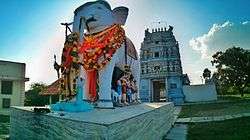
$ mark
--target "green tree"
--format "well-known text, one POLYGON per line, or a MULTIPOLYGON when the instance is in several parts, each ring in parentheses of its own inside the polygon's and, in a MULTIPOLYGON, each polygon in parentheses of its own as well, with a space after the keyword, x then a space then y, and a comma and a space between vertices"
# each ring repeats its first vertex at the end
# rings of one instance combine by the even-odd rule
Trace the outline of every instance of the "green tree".
POLYGON ((25 91, 25 106, 43 106, 49 104, 49 97, 45 96, 42 96, 38 94, 47 86, 45 84, 41 83, 33 83, 31 86, 30 91, 29 89, 26 93, 25 91))
POLYGON ((211 75, 211 71, 207 68, 205 68, 203 72, 203 78, 206 79, 210 79, 211 75))
POLYGON ((205 83, 207 83, 211 76, 211 71, 207 68, 205 68, 203 72, 203 78, 205 79, 205 83))
POLYGON ((237 47, 233 47, 228 49, 224 52, 219 51, 212 56, 213 57, 212 64, 213 65, 217 68, 217 74, 218 72, 217 78, 219 81, 221 86, 225 88, 226 87, 233 87, 237 88, 242 97, 243 95, 244 97, 244 89, 250 81, 250 54, 249 50, 245 50, 241 48, 237 47))
POLYGON ((214 72, 212 76, 212 78, 211 78, 214 83, 215 84, 217 93, 220 95, 228 94, 228 90, 227 85, 223 85, 223 82, 221 81, 223 81, 221 77, 218 72, 214 72))

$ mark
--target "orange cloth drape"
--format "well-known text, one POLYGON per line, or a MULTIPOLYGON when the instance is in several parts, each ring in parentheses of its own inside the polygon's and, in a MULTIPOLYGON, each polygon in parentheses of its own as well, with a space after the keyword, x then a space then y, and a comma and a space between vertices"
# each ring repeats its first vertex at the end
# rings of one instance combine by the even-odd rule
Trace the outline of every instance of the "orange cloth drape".
POLYGON ((97 83, 97 79, 96 81, 98 72, 97 70, 90 70, 86 72, 87 74, 87 82, 86 80, 87 88, 88 97, 91 101, 95 101, 97 96, 97 90, 96 92, 97 86, 96 87, 97 83))

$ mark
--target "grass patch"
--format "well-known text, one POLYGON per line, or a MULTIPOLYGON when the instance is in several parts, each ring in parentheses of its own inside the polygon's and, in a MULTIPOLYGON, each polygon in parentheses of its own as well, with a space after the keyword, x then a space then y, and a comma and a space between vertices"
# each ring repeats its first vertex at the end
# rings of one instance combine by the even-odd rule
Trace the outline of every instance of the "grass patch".
POLYGON ((245 117, 241 118, 217 122, 199 123, 192 123, 188 124, 188 134, 187 136, 188 140, 213 140, 237 140, 250 139, 250 129, 249 131, 250 125, 250 117, 245 117))
POLYGON ((179 117, 197 117, 214 116, 229 115, 243 113, 249 113, 250 111, 250 99, 243 99, 236 96, 224 96, 223 98, 227 100, 229 102, 220 102, 204 104, 198 104, 186 105, 182 106, 182 109, 179 115, 179 117))

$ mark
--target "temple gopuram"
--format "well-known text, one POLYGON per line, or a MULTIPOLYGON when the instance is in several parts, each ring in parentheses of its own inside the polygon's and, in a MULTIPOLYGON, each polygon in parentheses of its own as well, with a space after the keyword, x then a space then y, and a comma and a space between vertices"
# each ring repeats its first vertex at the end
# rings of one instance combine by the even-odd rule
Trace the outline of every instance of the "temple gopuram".
POLYGON ((144 40, 141 45, 140 52, 140 60, 141 66, 140 79, 141 77, 140 86, 140 97, 142 101, 147 102, 158 102, 171 101, 177 104, 182 104, 184 101, 184 96, 182 86, 185 84, 189 84, 189 81, 183 73, 182 68, 179 50, 179 45, 175 38, 173 34, 173 27, 169 26, 168 30, 166 27, 154 29, 150 32, 148 28, 145 31, 145 35, 144 40))

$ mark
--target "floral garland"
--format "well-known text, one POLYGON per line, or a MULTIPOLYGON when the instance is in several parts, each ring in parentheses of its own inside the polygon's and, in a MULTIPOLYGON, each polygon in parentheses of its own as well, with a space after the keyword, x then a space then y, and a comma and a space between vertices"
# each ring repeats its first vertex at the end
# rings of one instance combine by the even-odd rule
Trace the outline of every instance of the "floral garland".
POLYGON ((95 35, 88 35, 84 37, 84 40, 82 45, 79 51, 82 54, 83 58, 83 62, 82 64, 84 68, 87 72, 87 83, 86 81, 87 87, 87 93, 89 97, 90 100, 95 101, 97 97, 96 86, 98 79, 98 70, 102 69, 104 67, 110 62, 113 55, 116 51, 117 49, 121 47, 121 45, 125 40, 125 32, 121 26, 116 24, 114 24, 114 25, 107 29, 95 35))
POLYGON ((102 32, 95 35, 89 35, 85 37, 81 48, 80 49, 80 53, 84 54, 83 55, 83 65, 86 70, 94 70, 92 69, 98 70, 102 69, 111 59, 116 50, 122 46, 120 45, 124 42, 125 38, 125 33, 123 29, 120 25, 115 24, 109 28, 102 32))

